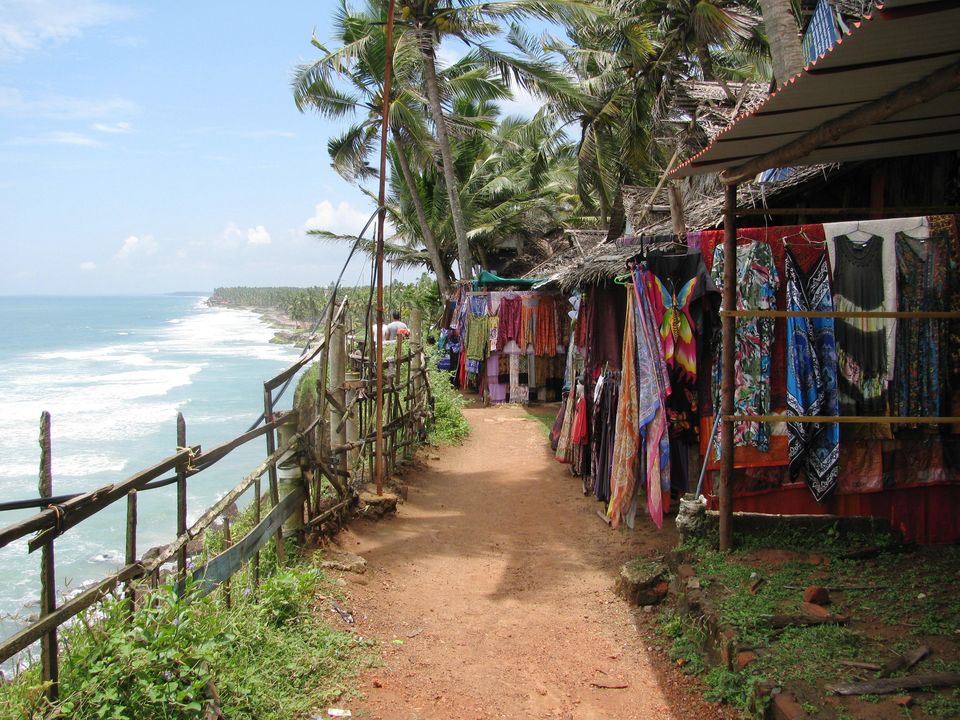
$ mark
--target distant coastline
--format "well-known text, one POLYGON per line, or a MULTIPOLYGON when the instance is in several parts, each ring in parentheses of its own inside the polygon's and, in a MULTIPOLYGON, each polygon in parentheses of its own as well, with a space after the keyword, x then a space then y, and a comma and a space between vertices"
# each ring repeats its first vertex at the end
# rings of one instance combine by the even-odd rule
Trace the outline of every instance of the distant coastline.
MULTIPOLYGON (((219 296, 215 293, 208 293, 207 306, 245 310, 257 314, 268 326, 274 330, 274 334, 270 341, 272 344, 289 345, 302 348, 306 346, 312 335, 312 327, 307 327, 291 318, 282 308, 238 304, 219 296)), ((176 293, 182 295, 188 293, 176 293)))

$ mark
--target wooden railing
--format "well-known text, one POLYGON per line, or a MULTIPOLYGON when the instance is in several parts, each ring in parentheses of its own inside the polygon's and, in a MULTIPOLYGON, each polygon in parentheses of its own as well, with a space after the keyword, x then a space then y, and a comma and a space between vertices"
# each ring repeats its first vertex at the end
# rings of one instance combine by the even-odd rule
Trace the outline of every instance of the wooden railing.
MULTIPOLYGON (((346 302, 328 313, 325 336, 314 349, 264 384, 264 414, 260 426, 209 450, 187 445, 186 422, 178 412, 176 453, 125 479, 76 495, 54 496, 50 444, 50 414, 43 412, 40 425, 40 478, 38 499, 0 503, 0 511, 37 506, 38 513, 0 529, 0 548, 31 534, 27 551, 41 550, 40 617, 0 643, 0 662, 6 661, 39 640, 41 644, 41 669, 48 699, 55 701, 58 695, 58 628, 122 585, 131 604, 160 582, 161 568, 175 559, 174 579, 181 590, 189 573, 204 594, 223 584, 229 604, 229 579, 247 564, 255 588, 260 580, 260 549, 273 537, 278 561, 283 562, 285 535, 335 528, 356 502, 357 491, 373 464, 374 413, 373 364, 357 359, 349 371, 345 328, 346 302), (124 566, 57 606, 54 542, 80 523, 123 499, 127 501, 124 566), (267 457, 188 528, 187 524, 187 483, 239 447, 265 436, 267 457), (176 538, 146 560, 137 556, 138 493, 176 484, 176 538), (316 403, 287 412, 274 411, 275 391, 288 386, 302 369, 315 361, 320 368, 316 403), (199 567, 188 568, 187 546, 221 519, 226 548, 199 567), (232 538, 227 510, 252 490, 253 528, 241 538, 232 538), (262 517, 263 494, 260 481, 268 475, 269 511, 262 517), (282 497, 278 466, 294 479, 282 497), (324 490, 324 478, 334 490, 332 496, 324 490)), ((419 333, 420 319, 416 315, 410 340, 398 342, 388 366, 384 409, 385 465, 390 474, 402 458, 411 456, 431 411, 431 398, 419 333)))

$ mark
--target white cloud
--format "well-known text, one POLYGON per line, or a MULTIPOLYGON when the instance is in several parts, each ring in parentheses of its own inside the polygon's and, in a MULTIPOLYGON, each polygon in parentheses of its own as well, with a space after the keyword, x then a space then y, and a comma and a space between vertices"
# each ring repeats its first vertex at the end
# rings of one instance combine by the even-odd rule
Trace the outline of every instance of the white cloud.
POLYGON ((125 240, 118 251, 115 256, 116 259, 125 259, 135 255, 152 255, 157 252, 158 246, 152 235, 144 235, 142 236, 130 235, 125 240))
POLYGON ((91 261, 86 261, 79 264, 79 269, 84 272, 89 272, 95 270, 97 267, 96 263, 91 261))
POLYGON ((227 224, 222 233, 222 239, 226 241, 234 241, 240 239, 244 234, 237 224, 231 221, 227 224))
POLYGON ((117 122, 112 124, 100 123, 96 123, 92 125, 93 129, 97 130, 104 133, 113 134, 126 134, 132 132, 132 125, 128 122, 117 122))
POLYGON ((22 59, 27 53, 49 46, 55 46, 80 37, 87 30, 99 27, 130 17, 131 13, 128 9, 104 0, 5 0, 0 17, 0 61, 14 61, 22 59))
POLYGON ((263 225, 259 225, 254 228, 248 229, 246 234, 249 245, 266 245, 271 243, 271 237, 269 233, 263 225))
POLYGON ((519 86, 515 86, 511 89, 513 98, 509 100, 501 101, 500 105, 502 115, 516 115, 525 118, 531 118, 545 105, 545 100, 536 97, 526 89, 519 86))
MULTIPOLYGON (((315 205, 315 214, 305 221, 305 230, 322 230, 340 234, 346 234, 355 235, 360 233, 364 226, 370 218, 370 212, 356 209, 347 202, 341 201, 335 208, 331 202, 325 200, 315 205)), ((369 230, 367 236, 372 236, 369 230)))
POLYGON ((86 98, 64 95, 25 95, 19 88, 8 86, 0 86, 0 114, 8 116, 26 118, 43 118, 61 120, 84 120, 108 118, 120 115, 129 115, 135 113, 138 109, 135 103, 120 97, 100 98, 86 98))
POLYGON ((47 145, 52 144, 91 147, 101 147, 102 143, 95 139, 84 134, 70 131, 55 131, 32 137, 19 137, 10 142, 14 145, 47 145))

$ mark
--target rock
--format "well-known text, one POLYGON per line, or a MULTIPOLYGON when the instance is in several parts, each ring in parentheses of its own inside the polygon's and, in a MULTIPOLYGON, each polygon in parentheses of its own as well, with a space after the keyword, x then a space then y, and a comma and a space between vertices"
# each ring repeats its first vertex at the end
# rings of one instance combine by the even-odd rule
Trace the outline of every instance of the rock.
POLYGON ((618 576, 615 587, 616 593, 632 604, 640 606, 657 604, 665 598, 669 587, 663 579, 667 571, 666 566, 661 563, 639 558, 623 565, 618 576))
POLYGON ((378 518, 386 515, 395 513, 399 497, 392 492, 384 491, 382 495, 377 495, 375 489, 369 489, 366 487, 359 493, 360 509, 364 516, 378 518))
POLYGON ((831 601, 828 590, 822 586, 812 585, 806 588, 803 597, 803 601, 807 603, 812 603, 818 605, 829 605, 831 601))
POLYGON ((802 707, 790 693, 786 692, 782 692, 774 696, 772 707, 772 717, 776 720, 801 720, 807 717, 805 712, 802 707))
POLYGON ((736 654, 735 663, 738 670, 743 670, 754 661, 758 658, 755 653, 751 651, 741 651, 736 654))
POLYGON ((654 605, 646 605, 642 607, 644 613, 652 613, 654 609, 654 605))
POLYGON ((383 682, 378 679, 373 679, 372 684, 374 688, 381 688, 383 687, 382 683, 383 682))
POLYGON ((694 568, 688 564, 680 564, 677 569, 677 573, 680 578, 684 580, 694 577, 696 573, 694 568))
POLYGON ((699 498, 687 493, 680 501, 676 522, 681 541, 693 537, 699 537, 706 534, 706 498, 699 498))
POLYGON ((697 590, 701 589, 701 585, 698 578, 692 577, 687 580, 686 587, 689 590, 697 590))
POLYGON ((361 574, 366 571, 367 562, 363 557, 346 551, 326 550, 324 553, 324 558, 321 562, 321 568, 361 574))
POLYGON ((808 616, 816 618, 830 618, 830 613, 823 606, 816 604, 807 602, 803 602, 801 605, 801 610, 808 616))

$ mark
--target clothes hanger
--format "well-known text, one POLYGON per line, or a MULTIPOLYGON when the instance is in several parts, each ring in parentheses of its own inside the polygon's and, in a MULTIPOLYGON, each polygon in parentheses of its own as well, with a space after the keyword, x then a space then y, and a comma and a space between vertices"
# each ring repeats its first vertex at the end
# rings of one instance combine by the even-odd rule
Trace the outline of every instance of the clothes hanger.
POLYGON ((863 229, 860 226, 862 221, 858 221, 855 229, 847 234, 847 238, 862 245, 874 237, 874 233, 863 229), (855 238, 852 236, 858 233, 866 234, 866 238, 862 239, 855 238))

